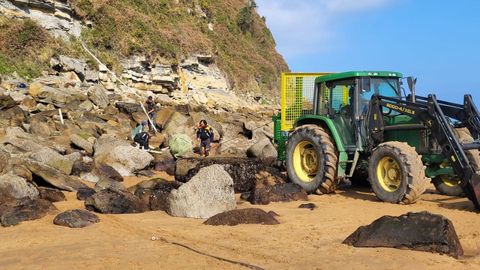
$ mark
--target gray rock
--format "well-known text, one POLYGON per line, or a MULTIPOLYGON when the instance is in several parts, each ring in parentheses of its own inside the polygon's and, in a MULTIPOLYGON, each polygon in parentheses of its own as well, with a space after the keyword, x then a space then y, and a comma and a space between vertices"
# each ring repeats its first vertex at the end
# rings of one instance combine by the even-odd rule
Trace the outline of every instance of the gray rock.
POLYGON ((107 189, 105 189, 87 198, 85 202, 85 205, 88 210, 94 211, 106 214, 116 214, 135 213, 139 213, 144 212, 148 210, 148 205, 145 205, 139 198, 132 194, 126 191, 107 189))
POLYGON ((113 179, 104 178, 102 179, 100 179, 95 185, 95 191, 98 192, 102 190, 108 189, 117 190, 125 190, 125 188, 123 184, 117 181, 111 180, 113 179))
POLYGON ((51 202, 55 202, 66 201, 66 198, 64 194, 59 190, 51 188, 45 187, 39 187, 38 190, 40 194, 40 198, 51 202))
POLYGON ((68 158, 64 156, 59 154, 59 153, 48 148, 43 148, 43 149, 32 154, 30 157, 35 160, 39 162, 61 171, 67 175, 71 173, 74 162, 68 158))
POLYGON ((84 78, 85 76, 85 72, 87 65, 85 61, 83 60, 72 58, 67 56, 61 55, 58 60, 58 67, 63 71, 74 71, 79 77, 84 78))
POLYGON ((277 151, 271 142, 268 138, 265 138, 250 147, 247 151, 247 155, 248 157, 257 158, 267 165, 270 165, 274 164, 277 159, 277 151))
POLYGON ((208 218, 219 213, 235 209, 236 205, 235 196, 233 186, 233 180, 221 165, 213 165, 201 169, 188 183, 184 184, 177 189, 172 191, 168 199, 169 208, 168 213, 173 216, 197 218, 208 218))
POLYGON ((141 170, 148 166, 154 159, 152 155, 145 151, 134 147, 130 145, 122 145, 120 146, 115 146, 108 151, 104 151, 100 154, 95 153, 95 163, 100 164, 104 164, 108 165, 112 167, 122 176, 132 176, 135 171, 141 170))
POLYGON ((73 228, 82 228, 99 222, 100 220, 98 216, 86 210, 75 209, 73 210, 69 210, 61 213, 56 216, 52 222, 56 225, 63 226, 73 228))
POLYGON ((71 88, 55 88, 45 85, 37 84, 30 85, 30 93, 35 99, 38 102, 49 104, 52 104, 58 107, 62 107, 69 103, 73 102, 77 100, 81 101, 85 101, 88 97, 86 95, 78 90, 75 90, 71 88))
POLYGON ((88 96, 91 101, 98 107, 102 109, 106 108, 109 104, 109 99, 107 94, 105 90, 99 85, 95 85, 97 86, 92 86, 88 91, 88 96))
POLYGON ((0 205, 0 221, 1 225, 5 227, 9 226, 18 225, 21 221, 33 220, 38 219, 44 217, 48 213, 56 210, 55 206, 50 202, 45 200, 39 199, 33 200, 29 198, 25 198, 23 199, 15 200, 4 202, 0 205))
POLYGON ((78 135, 74 134, 73 133, 70 137, 70 140, 72 144, 81 149, 85 150, 88 155, 92 155, 93 153, 93 144, 78 135))
POLYGON ((90 197, 96 193, 94 189, 88 187, 78 188, 76 195, 77 199, 80 200, 84 201, 85 200, 89 197, 90 197))
POLYGON ((93 70, 87 70, 85 73, 85 81, 90 82, 97 83, 99 80, 98 72, 93 70))
POLYGON ((0 189, 2 194, 6 194, 14 198, 19 199, 26 197, 33 199, 37 198, 40 195, 37 189, 34 185, 23 178, 9 173, 8 174, 0 175, 0 189))
POLYGON ((271 225, 275 225, 280 224, 276 218, 272 214, 268 213, 261 209, 253 208, 249 208, 247 209, 239 209, 233 210, 218 214, 209 218, 209 219, 204 222, 204 224, 217 226, 221 225, 234 226, 241 224, 254 224, 271 225))
POLYGON ((42 179, 55 187, 63 190, 72 191, 76 190, 81 187, 85 187, 85 185, 78 179, 71 177, 67 175, 61 171, 32 159, 26 158, 24 161, 23 165, 34 174, 42 178, 42 179))
POLYGON ((119 111, 124 113, 130 115, 135 112, 139 112, 143 110, 142 109, 141 106, 137 103, 130 103, 122 102, 118 102, 114 105, 118 108, 119 111))
POLYGON ((357 247, 384 247, 406 249, 439 253, 448 255, 457 258, 463 255, 463 249, 451 221, 440 215, 436 215, 428 212, 421 212, 419 213, 408 213, 398 217, 388 216, 384 216, 374 221, 372 224, 358 228, 355 232, 345 239, 343 243, 357 247))

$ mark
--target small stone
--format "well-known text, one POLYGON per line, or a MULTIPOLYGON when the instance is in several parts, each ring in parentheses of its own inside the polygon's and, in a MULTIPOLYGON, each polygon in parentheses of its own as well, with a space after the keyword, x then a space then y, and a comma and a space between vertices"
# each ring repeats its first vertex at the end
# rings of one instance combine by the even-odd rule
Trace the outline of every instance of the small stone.
POLYGON ((63 226, 73 228, 82 228, 99 222, 100 220, 98 216, 86 210, 75 209, 73 210, 69 210, 61 213, 56 216, 52 222, 56 225, 63 226))
POLYGON ((313 203, 305 203, 307 204, 302 204, 298 207, 301 208, 313 210, 318 207, 313 203))

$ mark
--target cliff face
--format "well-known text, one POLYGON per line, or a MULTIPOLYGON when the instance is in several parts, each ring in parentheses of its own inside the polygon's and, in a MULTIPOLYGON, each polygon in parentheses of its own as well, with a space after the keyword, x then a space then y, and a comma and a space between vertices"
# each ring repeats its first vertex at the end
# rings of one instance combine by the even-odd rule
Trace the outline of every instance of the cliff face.
MULTIPOLYGON (((22 17, 18 15, 12 16, 12 10, 20 14, 27 9, 34 10, 23 14, 48 29, 55 28, 55 36, 63 37, 62 53, 69 52, 71 56, 89 59, 80 48, 78 40, 83 40, 92 51, 110 68, 118 74, 126 73, 131 66, 132 59, 141 59, 140 63, 147 71, 158 66, 168 67, 176 74, 177 68, 185 62, 197 61, 206 66, 213 64, 214 71, 209 73, 221 74, 221 80, 226 81, 227 88, 238 93, 248 93, 270 97, 278 96, 280 72, 288 70, 288 66, 275 49, 275 42, 264 21, 256 12, 254 1, 238 0, 120 0, 110 1, 106 0, 32 1, 2 1, 4 15, 6 6, 15 6, 18 10, 10 9, 10 17, 22 17), (45 17, 34 18, 31 14, 44 14, 50 12, 53 19, 59 21, 58 26, 45 25, 45 17), (76 26, 66 33, 75 39, 67 38, 58 33, 65 28, 62 24, 69 24, 76 26), (80 33, 77 21, 82 24, 80 33)), ((146 84, 151 82, 153 77, 147 77, 146 84)), ((0 52, 4 54, 4 59, 8 57, 7 52, 0 52)), ((131 80, 131 71, 126 77, 131 80)), ((143 70, 133 69, 136 73, 143 70)), ((175 87, 181 84, 180 79, 175 87)))

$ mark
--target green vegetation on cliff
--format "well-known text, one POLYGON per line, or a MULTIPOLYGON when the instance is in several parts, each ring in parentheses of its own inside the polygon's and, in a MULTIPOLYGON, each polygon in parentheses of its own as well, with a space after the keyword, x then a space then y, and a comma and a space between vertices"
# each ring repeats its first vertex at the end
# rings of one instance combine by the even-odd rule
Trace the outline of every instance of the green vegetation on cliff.
POLYGON ((274 40, 263 19, 256 13, 254 1, 236 0, 119 0, 115 1, 93 0, 71 0, 70 3, 79 17, 93 22, 93 27, 83 31, 82 37, 90 47, 94 49, 101 59, 118 71, 120 70, 118 59, 135 54, 144 54, 152 58, 160 58, 174 62, 189 54, 211 54, 216 56, 218 65, 226 73, 234 89, 267 93, 271 90, 278 92, 280 73, 289 69, 282 57, 276 52, 274 40))

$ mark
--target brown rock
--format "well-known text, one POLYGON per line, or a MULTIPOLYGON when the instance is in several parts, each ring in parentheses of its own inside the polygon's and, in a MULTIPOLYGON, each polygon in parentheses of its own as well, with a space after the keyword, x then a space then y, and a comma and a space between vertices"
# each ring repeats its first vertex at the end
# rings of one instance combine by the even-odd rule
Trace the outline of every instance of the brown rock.
POLYGON ((239 209, 233 210, 218 214, 210 218, 204 222, 204 224, 217 226, 220 225, 235 226, 241 224, 254 224, 271 225, 275 225, 280 224, 276 218, 272 214, 268 213, 261 209, 253 208, 247 209, 239 209))
POLYGON ((45 187, 38 187, 40 198, 51 202, 55 202, 66 201, 66 198, 64 194, 59 190, 51 188, 45 187))
POLYGON ((97 215, 85 210, 75 209, 73 210, 69 210, 61 213, 56 216, 52 222, 56 225, 63 226, 73 228, 82 228, 99 222, 100 220, 97 215))
POLYGON ((345 239, 343 243, 349 245, 356 247, 385 247, 423 251, 445 254, 457 258, 463 255, 463 249, 451 221, 440 215, 436 215, 425 211, 418 213, 408 213, 398 217, 388 216, 384 216, 374 221, 372 224, 358 228, 355 232, 345 239))

